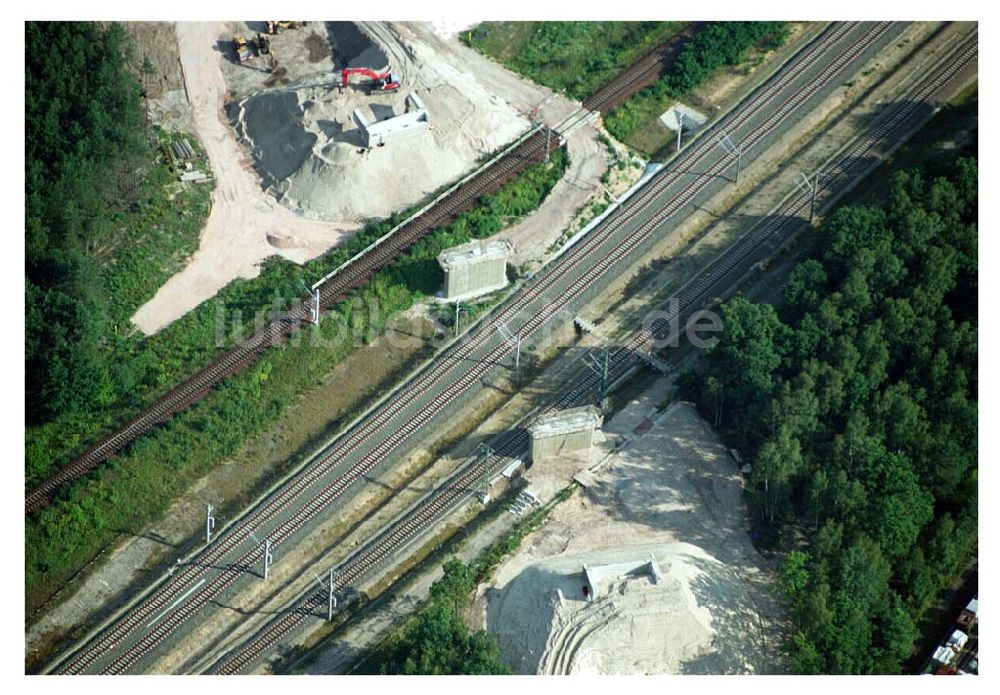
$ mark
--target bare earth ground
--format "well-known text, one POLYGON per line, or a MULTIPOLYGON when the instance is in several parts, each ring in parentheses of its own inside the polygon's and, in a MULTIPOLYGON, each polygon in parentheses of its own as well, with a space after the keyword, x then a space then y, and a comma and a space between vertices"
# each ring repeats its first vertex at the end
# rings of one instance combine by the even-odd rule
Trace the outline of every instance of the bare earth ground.
POLYGON ((546 200, 535 213, 493 237, 507 239, 515 247, 509 263, 522 269, 529 269, 546 256, 553 244, 570 224, 579 210, 590 200, 604 192, 600 180, 608 167, 607 158, 603 145, 598 141, 597 131, 591 124, 576 130, 567 140, 567 148, 570 158, 570 164, 564 176, 555 186, 546 200))
POLYGON ((340 74, 327 72, 324 81, 309 80, 305 87, 292 84, 282 91, 253 94, 238 103, 237 128, 271 191, 288 207, 308 217, 357 222, 371 218, 380 218, 416 203, 435 190, 458 179, 474 167, 478 159, 512 141, 531 125, 516 109, 480 84, 475 75, 442 59, 425 47, 406 45, 380 23, 358 23, 361 31, 374 37, 378 50, 365 48, 367 67, 380 71, 388 65, 403 86, 396 93, 368 92, 365 77, 355 77, 345 89, 339 87, 340 74), (430 126, 368 149, 357 117, 378 121, 407 111, 406 98, 412 92, 428 107, 430 126))
POLYGON ((183 78, 177 50, 173 22, 155 22, 133 21, 123 23, 124 27, 131 38, 136 49, 133 54, 134 73, 141 83, 148 97, 153 100, 158 99, 168 92, 183 89, 183 78), (146 74, 141 71, 143 57, 148 57, 153 67, 152 74, 146 74))
MULTIPOLYGON (((438 35, 431 24, 419 22, 393 22, 388 25, 404 47, 433 56, 456 69, 475 75, 475 80, 489 92, 496 95, 524 114, 535 112, 535 118, 551 127, 558 126, 581 105, 548 88, 534 83, 491 60, 477 51, 463 45, 453 36, 447 39, 438 35)), ((388 40, 383 39, 381 45, 388 45, 388 40)))
POLYGON ((252 41, 257 32, 266 32, 265 22, 232 21, 220 24, 217 48, 222 55, 221 68, 231 99, 240 99, 252 93, 302 82, 328 82, 334 67, 333 58, 324 21, 307 22, 294 29, 279 29, 277 34, 269 36, 271 55, 257 55, 244 64, 238 62, 231 42, 236 33, 252 41), (269 71, 270 56, 277 61, 277 71, 269 71))
POLYGON ((265 258, 277 254, 299 263, 314 257, 346 239, 358 227, 305 219, 297 216, 264 193, 224 120, 221 112, 226 88, 219 66, 221 55, 213 48, 221 30, 216 23, 177 23, 177 35, 186 88, 196 131, 208 155, 216 181, 211 214, 202 233, 200 246, 185 269, 170 279, 133 317, 133 321, 145 334, 153 333, 212 296, 234 278, 253 278, 259 274, 258 264, 265 258))

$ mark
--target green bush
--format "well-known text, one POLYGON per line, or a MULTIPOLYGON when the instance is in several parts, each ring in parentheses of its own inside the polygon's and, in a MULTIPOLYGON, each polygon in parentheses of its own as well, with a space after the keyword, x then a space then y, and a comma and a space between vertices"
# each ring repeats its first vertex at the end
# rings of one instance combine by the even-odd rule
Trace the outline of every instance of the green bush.
POLYGON ((540 21, 536 22, 486 22, 461 37, 464 42, 537 82, 562 92, 575 99, 584 100, 643 55, 681 30, 685 24, 678 22, 618 22, 540 21))
POLYGON ((397 675, 506 675, 511 673, 509 666, 501 661, 497 639, 481 630, 473 633, 464 625, 460 612, 468 606, 471 591, 476 587, 475 575, 471 567, 454 558, 443 564, 444 575, 431 586, 429 600, 393 635, 376 649, 371 662, 365 665, 373 673, 397 675))
POLYGON ((721 67, 737 65, 744 61, 749 50, 754 47, 764 50, 773 50, 783 43, 787 34, 787 27, 785 22, 718 22, 709 24, 696 33, 682 48, 673 65, 652 85, 641 90, 606 116, 605 124, 609 132, 622 142, 639 126, 649 122, 665 110, 671 101, 681 98, 699 86, 721 67))

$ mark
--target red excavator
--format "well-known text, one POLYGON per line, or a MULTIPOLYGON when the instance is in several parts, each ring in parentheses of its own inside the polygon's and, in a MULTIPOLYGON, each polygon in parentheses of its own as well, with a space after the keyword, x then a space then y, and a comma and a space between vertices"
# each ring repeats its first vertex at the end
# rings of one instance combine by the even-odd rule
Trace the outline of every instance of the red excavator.
POLYGON ((342 89, 347 87, 350 75, 357 74, 369 77, 371 80, 368 84, 369 90, 373 92, 395 92, 401 87, 399 78, 389 72, 380 73, 367 68, 344 68, 342 72, 342 89))

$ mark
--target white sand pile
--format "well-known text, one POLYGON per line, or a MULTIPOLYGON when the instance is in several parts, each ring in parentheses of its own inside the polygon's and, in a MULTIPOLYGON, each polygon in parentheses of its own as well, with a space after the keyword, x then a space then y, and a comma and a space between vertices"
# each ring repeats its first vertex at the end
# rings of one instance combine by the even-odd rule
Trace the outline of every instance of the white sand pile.
POLYGON ((680 103, 676 103, 660 116, 660 120, 665 127, 676 132, 679 124, 683 125, 684 134, 699 129, 708 121, 707 116, 686 105, 680 103))
POLYGON ((741 612, 746 593, 736 573, 703 550, 686 542, 593 552, 545 560, 526 567, 511 578, 497 577, 498 588, 489 599, 488 629, 498 637, 503 656, 520 673, 562 674, 567 673, 633 674, 725 673, 746 672, 747 667, 735 652, 726 623, 741 612), (584 563, 593 571, 609 564, 645 562, 653 555, 661 573, 656 579, 646 570, 606 572, 593 601, 583 597, 584 563))

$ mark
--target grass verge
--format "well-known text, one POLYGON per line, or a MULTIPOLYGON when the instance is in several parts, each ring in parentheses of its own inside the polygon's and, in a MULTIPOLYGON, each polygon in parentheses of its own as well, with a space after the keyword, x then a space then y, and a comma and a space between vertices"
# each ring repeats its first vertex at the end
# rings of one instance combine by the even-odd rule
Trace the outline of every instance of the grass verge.
POLYGON ((484 22, 460 37, 463 42, 538 83, 564 93, 573 99, 583 100, 640 57, 684 28, 685 22, 614 22, 546 21, 516 22, 484 22))

